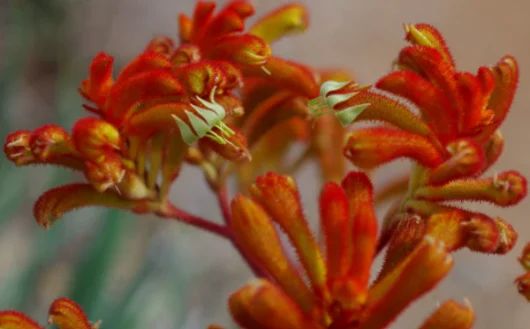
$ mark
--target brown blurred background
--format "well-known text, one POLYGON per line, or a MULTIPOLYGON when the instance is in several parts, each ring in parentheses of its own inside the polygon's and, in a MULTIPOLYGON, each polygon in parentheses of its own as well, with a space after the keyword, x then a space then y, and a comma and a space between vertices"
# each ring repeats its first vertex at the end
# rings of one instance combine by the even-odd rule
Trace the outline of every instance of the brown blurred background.
MULTIPOLYGON (((0 260, 3 270, 0 274, 0 307, 18 307, 44 322, 47 306, 53 298, 63 295, 73 296, 88 309, 90 320, 103 319, 103 328, 205 328, 211 322, 233 327, 226 311, 226 299, 229 293, 247 282, 252 275, 228 243, 182 224, 100 210, 85 209, 66 216, 47 233, 38 228, 32 217, 32 203, 47 188, 72 180, 72 174, 43 167, 14 170, 12 165, 2 160, 0 199, 0 260)), ((530 178, 529 121, 526 105, 530 100, 530 1, 457 0, 435 1, 407 0, 398 1, 304 0, 311 13, 311 24, 307 33, 282 40, 274 47, 275 54, 320 67, 346 67, 353 70, 361 83, 370 83, 390 70, 391 63, 404 43, 403 23, 427 22, 439 28, 449 44, 459 69, 473 72, 481 65, 492 65, 504 54, 514 55, 520 62, 521 78, 516 100, 502 129, 506 142, 504 153, 494 171, 517 169, 530 178)), ((33 129, 45 123, 60 123, 69 128, 74 120, 84 115, 76 88, 87 73, 88 63, 97 52, 104 51, 116 57, 118 67, 138 54, 152 37, 159 35, 176 36, 176 17, 179 12, 191 13, 195 0, 2 0, 0 4, 0 62, 2 69, 0 85, 1 119, 0 134, 3 139, 13 129, 33 129)), ((391 328, 416 328, 441 300, 469 297, 478 317, 475 328, 488 329, 510 328, 525 329, 530 326, 530 304, 517 294, 513 279, 522 272, 516 260, 524 243, 530 239, 530 201, 526 200, 516 207, 503 209, 482 205, 474 206, 492 216, 500 216, 510 221, 521 234, 515 250, 505 256, 487 256, 463 251, 456 254, 456 267, 436 291, 415 303, 391 328)), ((177 204, 204 217, 219 220, 219 213, 199 173, 187 168, 174 186, 172 198, 177 204)), ((299 175, 307 214, 315 221, 318 184, 312 182, 317 170, 308 164, 299 175)), ((277 0, 256 0, 257 14, 262 14, 286 2, 277 0)), ((406 163, 386 168, 377 173, 376 185, 397 171, 407 170, 406 163)))

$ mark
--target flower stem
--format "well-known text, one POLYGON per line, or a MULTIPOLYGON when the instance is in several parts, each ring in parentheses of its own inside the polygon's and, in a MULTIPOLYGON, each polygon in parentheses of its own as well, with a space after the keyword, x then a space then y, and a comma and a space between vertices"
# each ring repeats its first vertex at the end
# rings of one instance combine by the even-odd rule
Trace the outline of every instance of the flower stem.
POLYGON ((224 238, 231 239, 231 235, 229 230, 227 226, 218 224, 205 219, 187 212, 186 211, 175 206, 169 202, 166 202, 162 208, 157 214, 164 218, 174 219, 209 232, 215 234, 224 238))

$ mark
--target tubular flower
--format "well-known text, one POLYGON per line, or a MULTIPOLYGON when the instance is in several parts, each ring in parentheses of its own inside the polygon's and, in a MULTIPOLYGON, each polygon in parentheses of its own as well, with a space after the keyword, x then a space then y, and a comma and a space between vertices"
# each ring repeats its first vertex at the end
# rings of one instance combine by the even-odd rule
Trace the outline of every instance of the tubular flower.
MULTIPOLYGON (((100 321, 94 323, 90 323, 80 306, 73 301, 67 298, 57 298, 51 305, 49 309, 48 325, 55 324, 60 329, 98 329, 100 325, 100 321)), ((15 311, 0 311, 0 328, 11 329, 41 329, 45 328, 22 313, 15 311)))
POLYGON ((73 184, 50 190, 37 201, 34 214, 42 226, 47 227, 64 213, 74 208, 90 205, 109 206, 132 210, 139 213, 150 212, 164 214, 170 210, 165 199, 171 185, 178 175, 183 161, 203 167, 208 183, 216 190, 223 184, 225 161, 242 162, 251 159, 246 139, 255 136, 245 131, 236 117, 243 115, 243 104, 233 92, 251 79, 267 82, 312 97, 317 87, 314 73, 304 66, 272 56, 269 43, 287 34, 304 30, 307 24, 307 13, 301 5, 286 5, 266 16, 244 33, 244 20, 255 12, 249 2, 233 0, 214 15, 215 2, 198 2, 192 18, 180 15, 180 46, 168 37, 157 37, 150 41, 143 53, 126 65, 114 80, 112 72, 114 58, 104 53, 98 54, 91 63, 88 78, 81 83, 80 93, 90 103, 83 107, 97 116, 78 119, 70 132, 56 125, 46 125, 34 131, 18 131, 8 136, 4 148, 7 157, 19 166, 33 164, 54 164, 83 172, 89 184, 73 184))
POLYGON ((241 134, 226 125, 223 120, 234 114, 235 107, 224 107, 219 103, 225 103, 225 98, 233 99, 232 91, 241 84, 240 71, 232 64, 225 61, 202 61, 191 66, 175 67, 168 58, 148 49, 124 67, 116 79, 112 78, 112 57, 100 52, 95 58, 90 67, 88 79, 84 80, 80 89, 81 95, 93 104, 84 107, 98 116, 82 118, 75 123, 71 133, 56 125, 46 125, 32 132, 20 131, 10 134, 3 149, 9 159, 18 165, 41 164, 55 164, 83 172, 89 184, 73 184, 53 189, 45 193, 36 203, 35 215, 40 225, 47 227, 65 212, 78 207, 89 205, 111 206, 141 212, 158 211, 163 207, 169 187, 178 175, 180 165, 187 153, 189 146, 198 140, 207 139, 214 145, 211 150, 236 161, 242 157, 230 151, 239 148, 245 149, 241 134), (203 81, 195 79, 202 74, 214 74, 216 79, 203 81))
MULTIPOLYGON (((271 169, 290 170, 282 167, 286 151, 292 142, 299 141, 305 142, 309 145, 299 162, 311 156, 315 156, 320 159, 323 177, 338 181, 345 174, 345 161, 341 154, 340 144, 334 141, 343 139, 345 131, 333 121, 324 118, 315 122, 315 131, 310 133, 313 123, 306 121, 310 111, 306 105, 308 100, 318 95, 318 88, 322 79, 350 80, 352 76, 341 71, 324 71, 320 72, 302 64, 282 59, 273 55, 269 45, 287 35, 305 31, 309 21, 307 11, 301 4, 287 4, 258 19, 249 29, 245 28, 245 20, 254 14, 254 9, 248 1, 232 0, 218 11, 214 2, 198 1, 192 16, 181 14, 179 18, 179 32, 180 45, 175 47, 175 43, 168 37, 158 37, 152 40, 148 48, 163 54, 177 67, 192 65, 203 60, 225 60, 235 65, 241 73, 244 86, 241 99, 244 110, 244 116, 227 118, 227 122, 234 127, 240 128, 256 161, 243 163, 238 170, 241 186, 246 186, 260 173, 271 169)), ((209 181, 214 180, 211 176, 222 175, 221 166, 204 147, 210 140, 204 139, 200 144, 199 152, 195 152, 193 163, 207 169, 210 173, 209 181)), ((238 99, 227 99, 219 104, 234 106, 240 106, 238 99)), ((196 75, 193 79, 212 81, 212 74, 208 75, 196 75)), ((240 155, 250 158, 248 153, 240 155)))
MULTIPOLYGON (((461 211, 460 221, 466 234, 458 235, 466 238, 483 232, 474 225, 488 221, 492 237, 511 236, 506 239, 497 240, 502 246, 491 240, 488 249, 479 249, 483 244, 474 244, 474 250, 487 252, 506 253, 513 245, 517 236, 510 225, 500 219, 493 219, 454 207, 446 204, 455 201, 486 201, 502 207, 517 204, 527 194, 527 181, 519 172, 511 170, 496 174, 489 178, 478 177, 492 166, 501 154, 504 141, 498 129, 509 111, 515 92, 518 80, 518 65, 513 57, 505 56, 493 67, 480 67, 476 74, 456 70, 453 58, 440 33, 434 27, 425 24, 405 25, 406 39, 411 45, 401 51, 396 62, 397 70, 381 78, 371 87, 361 87, 351 83, 340 83, 331 81, 324 83, 319 100, 325 102, 339 120, 347 114, 347 121, 378 121, 388 125, 358 129, 347 134, 343 154, 357 167, 369 170, 399 158, 410 158, 416 163, 409 180, 408 191, 402 190, 404 196, 399 206, 386 218, 394 222, 403 214, 416 214, 426 219, 441 212, 461 211)), ((394 229, 395 225, 385 224, 385 229, 394 229)), ((470 245, 463 241, 459 245, 470 245)), ((404 186, 399 181, 395 185, 404 186)))
MULTIPOLYGON (((229 299, 229 308, 235 321, 243 328, 287 329, 292 328, 348 328, 377 329, 387 327, 406 306, 434 287, 451 269, 453 261, 443 243, 430 236, 422 237, 412 252, 380 281, 370 286, 370 271, 375 253, 378 238, 377 223, 373 207, 372 186, 366 174, 352 171, 340 184, 330 182, 325 185, 320 196, 320 217, 325 239, 325 248, 321 249, 313 236, 303 213, 298 187, 291 177, 269 173, 259 177, 250 189, 251 198, 238 195, 232 203, 232 228, 237 242, 248 257, 257 261, 266 279, 259 279, 245 286, 231 295, 229 299), (275 223, 285 232, 299 259, 300 265, 295 264, 284 251, 275 228, 275 223)), ((443 324, 438 328, 469 328, 473 317, 471 309, 450 305, 435 313, 433 322, 443 324), (447 327, 451 322, 442 318, 456 314, 466 315, 469 320, 456 327, 447 327)))

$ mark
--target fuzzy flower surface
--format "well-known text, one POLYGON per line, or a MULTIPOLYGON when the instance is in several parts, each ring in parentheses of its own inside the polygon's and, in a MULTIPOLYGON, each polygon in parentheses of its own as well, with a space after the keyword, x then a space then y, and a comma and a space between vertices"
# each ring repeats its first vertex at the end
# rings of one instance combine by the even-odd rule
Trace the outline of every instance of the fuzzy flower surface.
POLYGON ((391 193, 398 191, 401 196, 385 220, 382 245, 387 243, 394 229, 409 227, 398 223, 411 216, 417 216, 429 222, 425 230, 437 235, 452 251, 465 246, 473 250, 488 253, 507 253, 515 244, 518 235, 506 220, 466 210, 454 203, 464 201, 489 202, 502 207, 515 205, 525 197, 527 192, 527 179, 515 170, 504 171, 487 178, 479 177, 487 170, 491 168, 502 153, 504 141, 499 129, 511 106, 519 78, 517 61, 511 56, 503 56, 496 65, 489 67, 482 66, 474 73, 458 71, 452 56, 440 32, 428 24, 405 24, 406 39, 411 45, 402 49, 395 63, 397 69, 370 86, 364 87, 351 83, 326 82, 321 89, 320 100, 326 103, 336 116, 353 115, 355 121, 376 121, 385 125, 352 130, 347 134, 343 154, 357 167, 370 170, 400 158, 411 158, 415 164, 410 176, 389 187, 391 193))
MULTIPOLYGON (((238 118, 244 115, 244 105, 240 97, 241 87, 252 79, 266 82, 288 92, 294 90, 311 98, 318 93, 318 84, 310 68, 273 56, 269 44, 285 35, 304 30, 307 25, 307 14, 304 6, 288 4, 263 17, 245 32, 245 20, 255 13, 250 2, 233 0, 216 11, 216 3, 199 1, 191 18, 181 13, 179 17, 179 40, 161 36, 150 41, 143 52, 124 66, 118 74, 113 73, 114 57, 100 52, 90 64, 88 78, 82 82, 79 91, 87 103, 84 107, 90 115, 80 119, 68 130, 57 125, 47 124, 33 131, 20 130, 8 135, 4 147, 5 155, 18 166, 41 164, 57 165, 83 173, 87 182, 71 184, 55 188, 43 194, 37 201, 34 208, 35 217, 41 226, 48 227, 65 213, 75 208, 91 205, 122 208, 139 213, 153 212, 165 216, 175 210, 166 198, 170 188, 178 176, 183 163, 202 167, 209 185, 216 189, 223 185, 228 165, 252 160, 247 140, 275 123, 248 130, 238 118)), ((259 103, 263 101, 255 96, 244 100, 259 103)))
MULTIPOLYGON (((329 182, 323 188, 319 199, 320 211, 320 222, 324 236, 324 248, 320 247, 310 230, 303 211, 297 186, 292 177, 269 173, 259 177, 250 189, 251 198, 238 195, 232 202, 234 234, 248 256, 256 260, 263 272, 263 277, 252 282, 232 294, 229 300, 229 307, 235 321, 243 328, 285 329, 308 328, 349 328, 376 329, 385 328, 412 302, 437 285, 447 274, 453 266, 453 259, 443 243, 426 234, 414 250, 388 274, 371 284, 370 273, 378 239, 377 221, 373 209, 372 186, 367 176, 359 172, 350 172, 340 184, 329 182), (299 263, 293 261, 281 244, 275 225, 279 226, 296 252, 299 263)), ((421 328, 432 328, 431 323, 437 323, 436 328, 471 328, 474 317, 472 308, 450 301, 439 307, 421 328)))

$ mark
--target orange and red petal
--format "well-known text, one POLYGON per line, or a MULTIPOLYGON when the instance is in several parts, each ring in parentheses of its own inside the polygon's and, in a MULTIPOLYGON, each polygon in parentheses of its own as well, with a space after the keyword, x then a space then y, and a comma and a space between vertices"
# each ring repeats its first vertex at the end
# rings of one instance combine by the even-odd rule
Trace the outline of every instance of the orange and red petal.
POLYGON ((453 263, 453 259, 447 251, 442 243, 430 237, 426 237, 423 241, 419 243, 413 252, 385 277, 373 286, 369 292, 369 296, 366 307, 366 317, 363 322, 359 325, 358 329, 379 329, 385 327, 394 320, 397 315, 401 312, 412 302, 435 287, 447 274, 452 267, 453 263))
POLYGON ((98 106, 100 110, 103 110, 104 105, 113 82, 112 75, 112 69, 114 58, 100 51, 93 60, 90 66, 88 79, 84 80, 80 89, 81 95, 98 106))
POLYGON ((339 103, 334 106, 333 110, 339 111, 363 104, 371 104, 362 111, 356 119, 356 121, 381 121, 392 125, 405 131, 433 139, 433 142, 437 141, 434 132, 430 126, 417 115, 413 113, 409 105, 397 97, 393 97, 387 93, 383 94, 375 89, 364 89, 360 91, 355 89, 343 91, 346 94, 350 92, 356 93, 345 101, 339 103))
POLYGON ((349 276, 356 279, 361 286, 367 286, 370 275, 370 271, 375 253, 377 243, 378 231, 378 225, 373 203, 373 187, 367 175, 361 172, 350 172, 344 179, 341 184, 347 196, 349 205, 348 209, 351 223, 351 229, 352 261, 349 271, 349 276))
POLYGON ((415 45, 423 46, 427 46, 435 49, 443 56, 444 60, 448 63, 453 67, 455 66, 453 58, 445 41, 441 33, 436 28, 431 25, 423 23, 405 25, 406 40, 415 45))
POLYGON ((214 40, 208 48, 204 49, 204 56, 211 59, 218 59, 230 61, 237 65, 259 66, 258 67, 265 65, 271 56, 272 51, 269 45, 264 41, 261 38, 247 34, 237 34, 235 35, 228 35, 220 37, 214 40))
POLYGON ((59 298, 54 301, 50 307, 49 312, 49 324, 54 324, 60 329, 92 329, 92 326, 88 320, 87 317, 81 307, 76 303, 74 301, 67 298, 59 298))
POLYGON ((378 275, 377 283, 379 281, 398 266, 414 249, 422 239, 425 234, 426 223, 424 219, 417 215, 406 214, 401 218, 399 218, 397 223, 393 225, 390 225, 392 232, 388 244, 388 248, 385 254, 384 262, 381 270, 378 275))
POLYGON ((295 181, 292 177, 279 175, 270 172, 257 178, 255 183, 250 189, 253 198, 263 206, 274 222, 278 223, 288 236, 296 251, 314 289, 322 294, 326 283, 326 268, 324 260, 319 247, 310 229, 303 213, 299 191, 295 181))
POLYGON ((122 83, 138 74, 148 72, 148 71, 164 69, 168 70, 172 68, 173 66, 170 60, 164 55, 158 52, 150 51, 146 51, 137 57, 123 68, 117 78, 115 83, 122 83))
MULTIPOLYGON (((426 181, 426 185, 442 185, 456 179, 471 177, 475 177, 480 173, 484 171, 486 161, 484 151, 484 147, 471 139, 458 139, 450 143, 445 147, 450 157, 441 164, 429 171, 426 181)), ((498 145, 491 145, 492 152, 496 151, 494 148, 498 145)))
POLYGON ((243 253, 260 265, 286 292, 305 311, 309 311, 315 303, 314 296, 294 266, 284 253, 282 246, 275 228, 271 220, 263 208, 252 200, 238 195, 232 202, 232 217, 231 226, 237 243, 241 246, 243 253))
POLYGON ((519 79, 519 70, 517 62, 513 56, 504 56, 494 67, 490 68, 495 78, 495 87, 488 102, 488 108, 494 111, 494 124, 493 124, 482 132, 482 139, 485 140, 502 124, 513 102, 519 79))
POLYGON ((398 61, 402 65, 420 74, 430 80, 433 84, 439 88, 448 99, 454 109, 456 109, 458 118, 460 123, 464 114, 463 102, 454 75, 455 71, 451 64, 445 60, 438 50, 425 46, 410 46, 401 50, 398 61))
POLYGON ((467 242, 469 234, 466 224, 469 219, 462 211, 456 210, 447 211, 434 214, 428 218, 425 233, 435 239, 444 243, 446 248, 450 252, 459 249, 465 246, 467 242))
POLYGON ((229 309, 235 321, 245 329, 298 329, 302 328, 313 329, 322 329, 324 328, 314 323, 304 315, 302 311, 295 302, 278 287, 266 280, 262 279, 257 279, 233 293, 229 299, 229 309))
POLYGON ((309 19, 307 11, 303 5, 297 4, 287 4, 276 9, 260 19, 250 28, 249 33, 261 38, 267 43, 271 43, 289 34, 304 32, 309 23, 309 19))
POLYGON ((330 284, 346 276, 351 266, 353 252, 352 247, 351 233, 352 225, 351 221, 352 217, 349 214, 348 198, 343 188, 339 185, 329 181, 322 189, 319 200, 320 208, 320 224, 324 237, 328 275, 328 280, 330 284))
POLYGON ((415 198, 438 202, 443 201, 461 200, 478 201, 486 201, 504 207, 514 205, 521 201, 526 195, 527 191, 527 179, 515 170, 499 173, 492 178, 480 179, 470 179, 456 180, 441 186, 425 186, 418 188, 415 192, 415 198))
POLYGON ((34 207, 34 215, 39 225, 44 228, 48 228, 58 219, 68 212, 78 208, 89 206, 100 206, 134 210, 139 204, 135 201, 123 199, 121 195, 117 192, 108 190, 101 194, 89 184, 71 184, 62 186, 49 190, 39 197, 34 207))
POLYGON ((261 78, 274 84, 276 89, 283 88, 299 93, 301 95, 311 99, 317 97, 319 93, 318 74, 309 67, 299 63, 282 59, 278 57, 272 56, 261 66, 265 66, 265 70, 259 66, 244 65, 241 68, 245 76, 261 78))
POLYGON ((375 85, 378 88, 407 99, 417 106, 428 122, 431 124, 439 139, 444 143, 454 138, 457 132, 458 121, 456 110, 450 103, 446 96, 434 85, 416 72, 404 70, 400 70, 389 74, 378 81, 375 85))
POLYGON ((0 311, 0 328, 5 329, 44 329, 39 324, 21 312, 9 310, 0 311))
POLYGON ((175 97, 184 94, 184 88, 177 78, 166 69, 158 69, 144 72, 135 75, 123 81, 119 84, 115 84, 111 90, 106 105, 107 110, 106 119, 113 124, 120 126, 137 107, 150 101, 167 97, 175 97))
POLYGON ((346 143, 343 150, 344 155, 355 165, 360 168, 367 169, 371 169, 402 157, 407 157, 417 162, 422 166, 431 168, 436 167, 442 163, 444 159, 444 154, 427 138, 405 131, 380 127, 372 128, 357 129, 346 135, 346 143))

